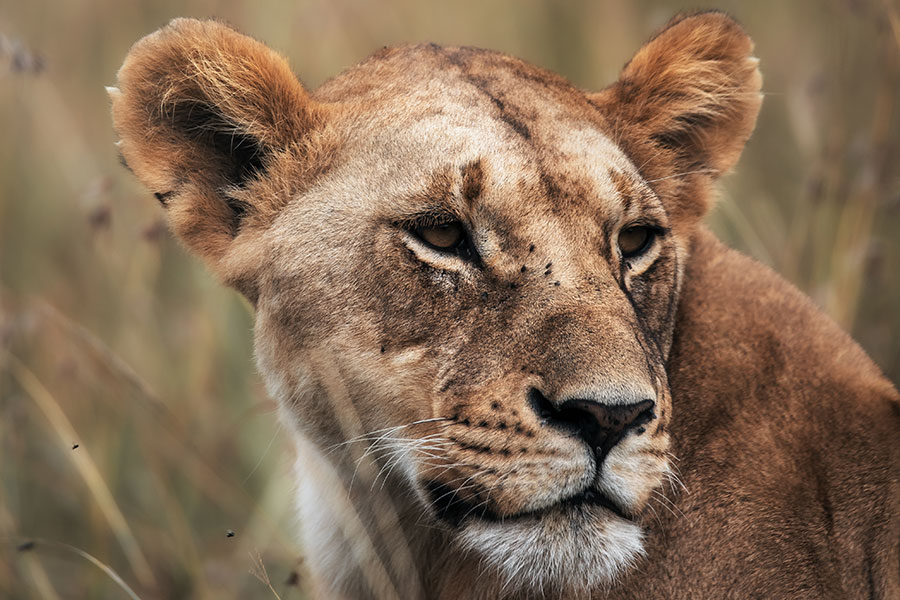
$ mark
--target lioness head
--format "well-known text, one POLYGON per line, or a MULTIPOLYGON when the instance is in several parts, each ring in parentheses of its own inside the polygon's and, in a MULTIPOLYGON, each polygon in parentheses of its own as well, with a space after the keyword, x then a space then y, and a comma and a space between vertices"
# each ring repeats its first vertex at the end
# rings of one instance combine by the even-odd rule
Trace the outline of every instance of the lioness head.
POLYGON ((418 509, 424 536, 435 527, 514 587, 581 589, 602 585, 642 554, 641 514, 670 472, 667 426, 674 416, 665 372, 689 235, 708 207, 711 182, 735 163, 758 112, 760 79, 749 38, 726 15, 706 13, 674 20, 637 53, 614 85, 598 93, 585 93, 553 74, 505 55, 483 50, 424 45, 385 49, 310 93, 301 86, 281 57, 259 43, 215 22, 178 20, 134 45, 111 92, 121 152, 131 169, 164 205, 174 232, 223 280, 244 294, 256 306, 256 346, 261 372, 299 441, 318 449, 347 479, 354 462, 335 449, 350 439, 378 443, 370 450, 398 499, 418 509))

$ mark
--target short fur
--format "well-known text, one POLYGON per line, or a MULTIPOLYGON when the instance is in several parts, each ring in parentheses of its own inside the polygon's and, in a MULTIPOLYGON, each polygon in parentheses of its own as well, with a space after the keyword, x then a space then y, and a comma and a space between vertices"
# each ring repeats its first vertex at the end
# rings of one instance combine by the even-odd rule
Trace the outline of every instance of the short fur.
POLYGON ((736 163, 759 110, 761 81, 750 39, 732 19, 716 11, 674 18, 637 53, 610 88, 587 94, 555 75, 508 56, 483 50, 425 45, 384 49, 310 93, 276 53, 218 22, 179 19, 133 46, 110 93, 123 159, 164 205, 173 231, 223 279, 255 304, 257 363, 298 447, 298 512, 317 595, 329 598, 900 598, 900 397, 858 346, 806 298, 769 269, 725 247, 698 222, 710 206, 713 181, 736 163), (601 452, 572 433, 583 425, 551 416, 573 402, 589 406, 652 406, 641 423, 601 452), (470 242, 465 255, 438 251, 417 236, 420 228, 450 221, 462 222, 470 242), (649 226, 658 234, 642 254, 623 256, 617 242, 621 230, 649 226))

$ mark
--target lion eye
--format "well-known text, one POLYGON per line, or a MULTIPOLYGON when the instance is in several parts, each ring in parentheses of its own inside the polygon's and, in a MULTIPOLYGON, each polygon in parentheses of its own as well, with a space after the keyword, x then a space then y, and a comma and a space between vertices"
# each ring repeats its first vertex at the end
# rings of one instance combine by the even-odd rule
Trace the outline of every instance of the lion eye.
POLYGON ((422 227, 416 230, 416 234, 425 242, 435 248, 441 250, 451 250, 457 247, 463 240, 465 236, 465 232, 461 223, 457 221, 426 227, 422 227))
POLYGON ((633 226, 622 230, 619 235, 618 244, 621 254, 623 258, 631 258, 640 254, 647 250, 652 243, 655 237, 655 232, 652 228, 644 226, 633 226))

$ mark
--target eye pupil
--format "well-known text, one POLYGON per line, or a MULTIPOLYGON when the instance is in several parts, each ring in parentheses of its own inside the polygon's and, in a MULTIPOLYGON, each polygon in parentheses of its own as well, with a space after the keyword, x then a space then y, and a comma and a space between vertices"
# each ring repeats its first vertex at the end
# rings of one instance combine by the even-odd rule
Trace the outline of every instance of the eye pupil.
POLYGON ((619 235, 618 242, 619 248, 623 258, 629 258, 642 253, 648 248, 653 238, 653 232, 649 227, 641 226, 634 226, 622 230, 619 235))
POLYGON ((451 222, 443 224, 420 228, 417 232, 420 238, 432 246, 439 249, 451 249, 457 246, 462 240, 464 236, 464 231, 460 222, 451 222))

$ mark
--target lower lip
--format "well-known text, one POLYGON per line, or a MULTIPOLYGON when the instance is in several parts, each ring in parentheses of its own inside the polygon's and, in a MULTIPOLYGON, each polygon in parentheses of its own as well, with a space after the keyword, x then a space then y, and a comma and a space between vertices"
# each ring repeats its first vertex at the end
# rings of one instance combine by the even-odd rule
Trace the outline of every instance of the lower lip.
POLYGON ((599 506, 604 508, 618 517, 625 520, 633 521, 634 518, 626 514, 622 509, 606 496, 593 490, 589 490, 577 496, 572 497, 563 501, 563 504, 571 506, 588 505, 599 506))
MULTIPOLYGON (((470 517, 489 521, 500 522, 517 519, 539 519, 545 514, 560 509, 573 509, 583 506, 597 506, 603 508, 608 512, 623 520, 634 521, 633 517, 627 514, 608 497, 595 490, 591 489, 536 510, 524 512, 503 517, 492 512, 483 505, 480 510, 475 510, 463 502, 452 511, 446 510, 443 515, 439 513, 439 517, 458 526, 470 517)), ((445 497, 453 491, 449 489, 438 489, 436 493, 441 497, 445 497)))

